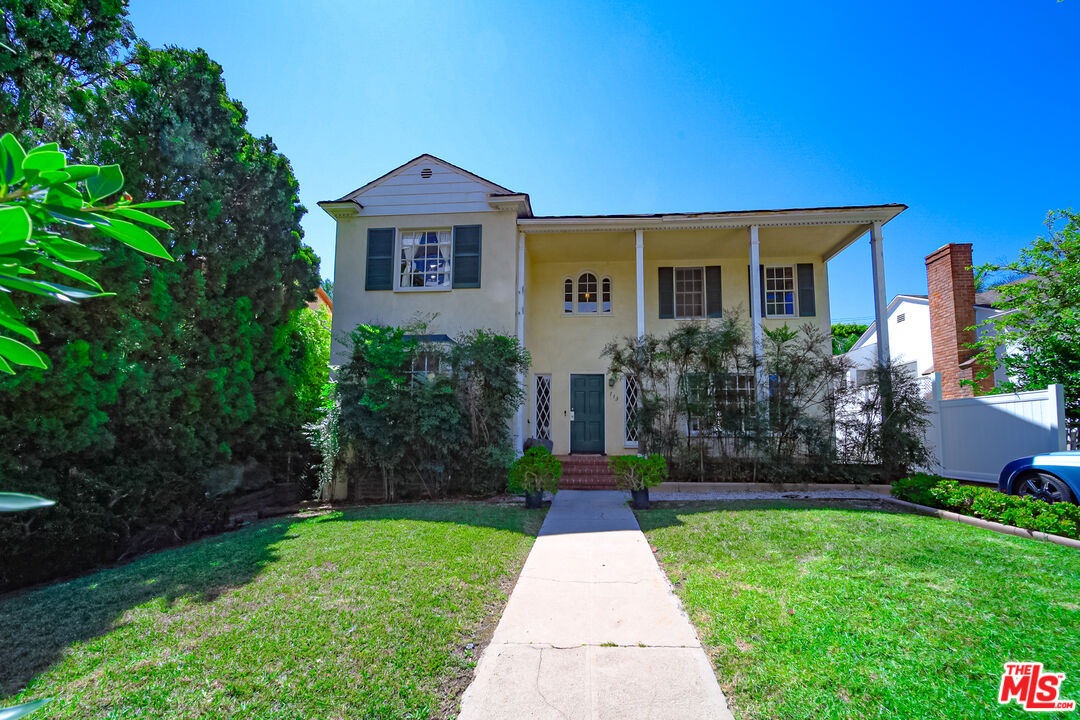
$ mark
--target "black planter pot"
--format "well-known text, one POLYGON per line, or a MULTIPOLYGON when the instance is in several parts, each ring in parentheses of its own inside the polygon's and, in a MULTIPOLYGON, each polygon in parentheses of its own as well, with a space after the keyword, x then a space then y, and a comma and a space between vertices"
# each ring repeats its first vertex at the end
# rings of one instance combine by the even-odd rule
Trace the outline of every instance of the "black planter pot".
POLYGON ((645 489, 631 491, 633 507, 636 509, 649 509, 649 493, 648 488, 643 488, 645 489))
POLYGON ((538 509, 542 507, 543 495, 543 491, 537 491, 533 492, 525 492, 525 505, 526 509, 538 509))

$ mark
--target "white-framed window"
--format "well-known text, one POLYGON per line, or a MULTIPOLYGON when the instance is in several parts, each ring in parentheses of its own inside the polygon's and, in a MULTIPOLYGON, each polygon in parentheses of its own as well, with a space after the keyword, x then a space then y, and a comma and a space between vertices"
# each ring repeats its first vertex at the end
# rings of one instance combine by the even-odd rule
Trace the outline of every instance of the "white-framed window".
POLYGON ((796 317, 796 289, 795 270, 794 266, 765 266, 765 317, 796 317))
POLYGON ((579 275, 577 282, 577 313, 594 313, 598 311, 598 283, 596 275, 590 272, 586 272, 579 275))
POLYGON ((713 436, 729 432, 733 416, 745 422, 748 415, 746 408, 756 402, 755 376, 751 373, 718 372, 712 373, 687 373, 682 380, 683 388, 690 407, 706 411, 710 414, 715 411, 717 416, 711 420, 706 416, 697 415, 692 411, 688 416, 688 431, 691 436, 697 436, 703 433, 713 436))
POLYGON ((576 282, 571 278, 567 277, 563 279, 563 314, 612 314, 613 286, 612 279, 608 276, 599 277, 593 271, 584 271, 577 276, 576 282))
POLYGON ((705 316, 705 284, 703 267, 675 267, 674 272, 674 313, 676 319, 701 318, 705 316))
POLYGON ((638 429, 635 422, 640 403, 640 387, 635 376, 624 376, 624 447, 633 448, 638 447, 638 429))
POLYGON ((444 374, 447 370, 447 364, 444 360, 441 353, 434 351, 428 351, 422 350, 414 356, 410 370, 410 374, 414 380, 423 379, 432 380, 437 374, 444 374))
POLYGON ((397 282, 399 290, 450 290, 452 281, 451 269, 452 251, 452 233, 450 229, 434 229, 430 230, 399 230, 398 253, 399 262, 397 282))
POLYGON ((550 409, 551 387, 551 380, 550 375, 535 375, 534 420, 535 436, 540 439, 551 439, 551 413, 550 409))

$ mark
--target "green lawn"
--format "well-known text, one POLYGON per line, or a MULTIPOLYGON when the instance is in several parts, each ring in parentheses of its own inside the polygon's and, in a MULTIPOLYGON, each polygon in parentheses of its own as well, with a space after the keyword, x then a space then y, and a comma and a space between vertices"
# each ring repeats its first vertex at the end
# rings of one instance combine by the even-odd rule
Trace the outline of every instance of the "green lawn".
POLYGON ((476 502, 373 507, 303 519, 269 520, 235 532, 138 559, 125 566, 0 600, 0 705, 46 696, 58 698, 39 716, 63 718, 423 718, 452 716, 480 652, 465 645, 487 641, 543 518, 543 512, 476 502))
MULTIPOLYGON (((856 509, 831 509, 802 503, 662 503, 636 515, 701 636, 737 718, 991 718, 1028 716, 1015 703, 1003 709, 996 701, 1002 666, 1008 660, 1042 661, 1046 671, 1067 673, 1062 697, 1080 701, 1080 550, 995 533, 931 517, 856 509)), ((1042 718, 1072 717, 1076 714, 1035 713, 1042 718)))

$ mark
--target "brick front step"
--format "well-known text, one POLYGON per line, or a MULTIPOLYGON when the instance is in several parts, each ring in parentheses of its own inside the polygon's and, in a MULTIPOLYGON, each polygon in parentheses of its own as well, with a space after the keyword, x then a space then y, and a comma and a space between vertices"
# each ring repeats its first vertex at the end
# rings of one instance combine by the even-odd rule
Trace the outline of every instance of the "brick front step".
POLYGON ((563 468, 563 474, 559 485, 560 489, 577 490, 611 490, 616 489, 616 479, 609 469, 607 456, 599 455, 564 455, 558 456, 563 468))

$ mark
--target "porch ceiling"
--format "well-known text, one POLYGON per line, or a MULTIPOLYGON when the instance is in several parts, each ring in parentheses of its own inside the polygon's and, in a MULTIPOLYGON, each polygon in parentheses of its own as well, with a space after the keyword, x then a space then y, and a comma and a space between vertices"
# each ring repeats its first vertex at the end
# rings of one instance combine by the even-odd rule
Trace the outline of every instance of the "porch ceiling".
POLYGON ((519 228, 529 236, 529 252, 542 251, 545 260, 552 254, 564 260, 597 260, 633 254, 634 238, 633 231, 640 229, 645 232, 646 255, 740 257, 749 255, 749 226, 758 225, 762 256, 815 256, 827 261, 869 231, 873 222, 887 223, 907 208, 903 205, 887 205, 695 214, 542 217, 518 219, 519 228))

